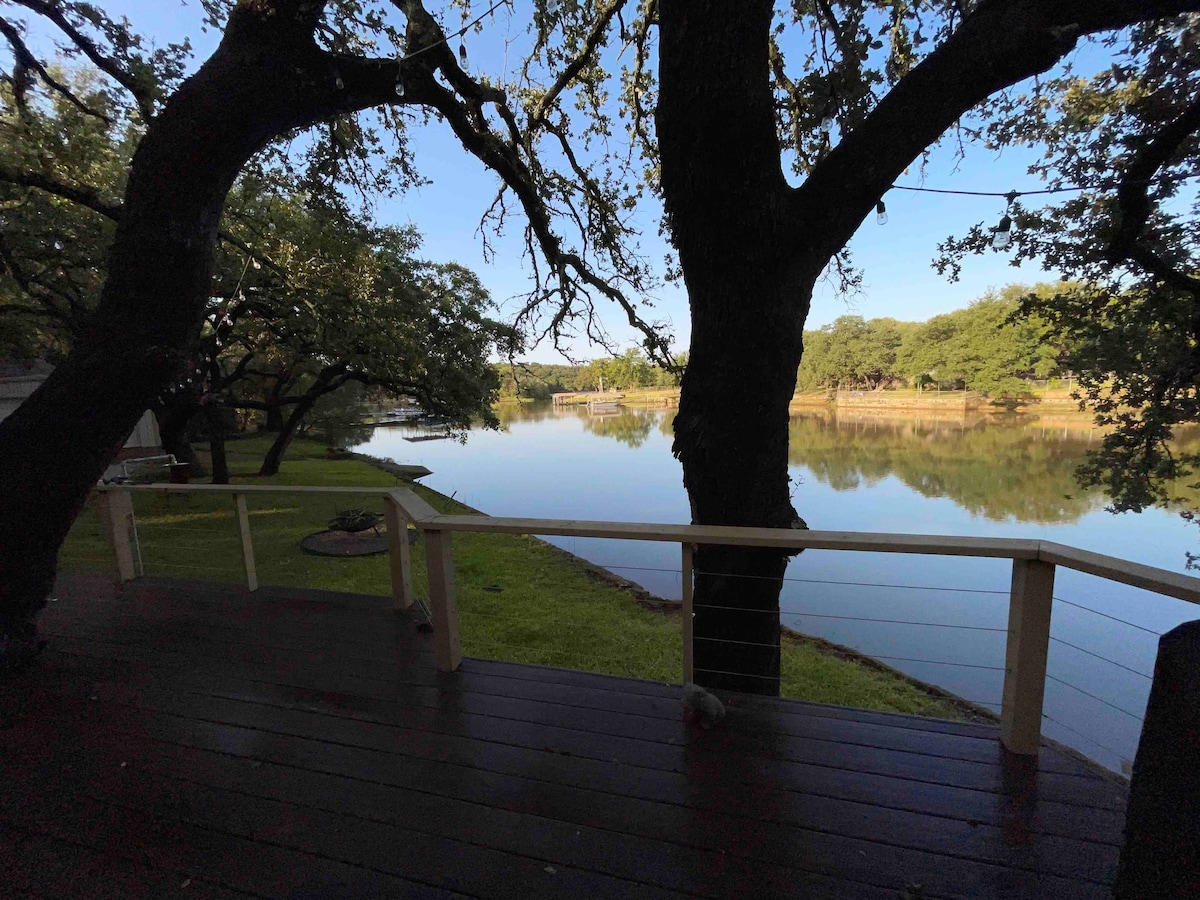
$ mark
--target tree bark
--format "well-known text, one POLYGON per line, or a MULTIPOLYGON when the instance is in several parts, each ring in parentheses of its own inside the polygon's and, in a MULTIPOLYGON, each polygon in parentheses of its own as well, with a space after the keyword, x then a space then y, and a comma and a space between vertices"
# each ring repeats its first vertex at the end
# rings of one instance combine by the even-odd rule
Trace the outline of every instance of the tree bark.
POLYGON ((346 380, 346 365, 338 364, 320 371, 313 385, 299 398, 264 459, 258 475, 262 477, 275 476, 278 472, 284 455, 304 419, 320 398, 338 389, 346 380))
MULTIPOLYGON (((675 426, 674 453, 679 457, 695 523, 789 528, 802 524, 791 503, 787 467, 788 407, 802 350, 802 327, 819 264, 794 252, 797 236, 788 230, 787 187, 780 165, 767 56, 771 0, 746 0, 735 15, 719 0, 662 0, 660 7, 660 95, 657 114, 664 194, 673 243, 679 254, 692 312, 692 337, 675 426)), ((770 695, 779 693, 779 594, 789 554, 777 551, 724 547, 700 547, 695 555, 694 659, 698 684, 770 695)))
POLYGON ((238 4, 219 49, 172 97, 141 140, 132 162, 124 206, 109 256, 108 277, 96 312, 68 357, 0 427, 0 518, 4 525, 4 540, 0 542, 0 669, 20 667, 37 649, 36 617, 52 587, 58 550, 90 491, 142 415, 178 370, 191 340, 198 334, 211 282, 218 223, 228 190, 245 162, 273 136, 306 124, 334 104, 337 89, 313 84, 312 71, 328 75, 328 62, 311 38, 321 4, 282 0, 274 4, 238 4))
POLYGON ((296 404, 281 428, 265 457, 258 473, 262 477, 269 477, 278 474, 284 456, 305 416, 311 411, 319 395, 313 396, 306 395, 296 404))
POLYGON ((189 467, 189 475, 196 476, 202 474, 198 458, 188 436, 188 425, 199 410, 190 400, 186 402, 176 401, 169 404, 156 404, 153 408, 158 424, 164 452, 173 455, 178 463, 186 463, 189 467))
POLYGON ((292 380, 281 375, 275 381, 265 400, 265 420, 261 431, 278 434, 284 429, 285 421, 283 410, 283 401, 287 386, 292 380))
POLYGON ((230 479, 226 449, 225 435, 219 423, 213 423, 214 416, 210 416, 210 426, 211 430, 209 441, 211 460, 211 484, 228 484, 230 479))

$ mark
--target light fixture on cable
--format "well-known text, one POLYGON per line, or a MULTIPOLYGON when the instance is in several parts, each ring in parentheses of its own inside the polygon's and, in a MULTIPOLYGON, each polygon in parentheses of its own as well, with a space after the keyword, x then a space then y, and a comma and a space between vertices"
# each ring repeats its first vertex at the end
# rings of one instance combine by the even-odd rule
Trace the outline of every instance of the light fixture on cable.
POLYGON ((1010 191, 1006 196, 1006 210, 999 223, 993 230, 991 246, 996 250, 1004 250, 1010 246, 1012 239, 1012 228, 1013 222, 1011 217, 1008 213, 1019 194, 1015 191, 1010 191))

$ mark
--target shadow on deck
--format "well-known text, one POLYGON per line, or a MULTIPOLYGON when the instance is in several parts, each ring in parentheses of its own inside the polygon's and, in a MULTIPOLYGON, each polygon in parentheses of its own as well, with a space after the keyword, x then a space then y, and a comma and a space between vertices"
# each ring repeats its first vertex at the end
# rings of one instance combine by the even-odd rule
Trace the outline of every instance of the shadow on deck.
POLYGON ((738 695, 727 696, 729 715, 721 727, 707 732, 681 722, 678 687, 570 671, 469 659, 451 676, 437 673, 428 638, 383 599, 288 589, 259 590, 143 579, 120 592, 101 580, 65 579, 42 621, 50 643, 35 671, 0 688, 0 882, 17 895, 60 897, 327 897, 477 896, 534 897, 1096 897, 1107 896, 1120 846, 1127 790, 1119 780, 1058 748, 1044 747, 1036 774, 1006 767, 995 728, 738 695))

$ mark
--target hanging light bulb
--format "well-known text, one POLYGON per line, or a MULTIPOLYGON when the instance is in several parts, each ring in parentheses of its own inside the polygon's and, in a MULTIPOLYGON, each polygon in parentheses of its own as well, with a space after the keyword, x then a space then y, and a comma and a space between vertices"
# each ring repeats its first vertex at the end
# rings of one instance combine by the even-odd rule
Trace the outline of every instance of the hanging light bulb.
POLYGON ((997 227, 993 232, 992 247, 997 250, 1002 250, 1007 248, 1011 243, 1012 218, 1006 214, 1000 221, 997 227))
POLYGON ((406 92, 406 88, 400 75, 398 74, 395 84, 395 92, 398 97, 404 97, 406 92))
POLYGON ((826 113, 822 119, 819 126, 820 133, 825 137, 830 137, 834 123, 834 118, 830 113, 826 113))
POLYGON ((345 86, 344 81, 340 74, 335 75, 335 85, 338 91, 343 90, 345 86))
POLYGON ((262 267, 260 262, 255 258, 251 257, 251 262, 252 268, 256 270, 261 270, 262 267))
POLYGON ((888 215, 886 209, 886 205, 882 199, 877 202, 876 209, 876 220, 878 225, 885 225, 888 221, 888 215))
POLYGON ((460 41, 460 44, 458 50, 458 54, 461 65, 465 67, 467 64, 467 53, 465 43, 460 41))

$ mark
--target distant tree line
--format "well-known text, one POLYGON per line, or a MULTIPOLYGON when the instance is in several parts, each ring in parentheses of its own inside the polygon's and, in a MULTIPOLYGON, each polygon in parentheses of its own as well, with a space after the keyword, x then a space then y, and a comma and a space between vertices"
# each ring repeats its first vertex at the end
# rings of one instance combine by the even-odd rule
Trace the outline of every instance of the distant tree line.
POLYGON ((1023 298, 1033 295, 1050 297, 1063 288, 1058 284, 1040 284, 1033 287, 1015 284, 998 291, 990 291, 967 307, 917 323, 885 318, 866 320, 860 316, 843 316, 819 330, 804 332, 805 351, 797 376, 797 391, 805 392, 827 389, 871 389, 936 385, 947 388, 972 390, 991 396, 1028 394, 1031 380, 1044 379, 1063 373, 1064 348, 1045 322, 1035 316, 1015 317, 1023 298))
MULTIPOLYGON (((500 398, 549 399, 553 393, 602 390, 625 391, 643 388, 678 388, 681 376, 656 365, 638 348, 630 348, 619 356, 596 359, 581 365, 551 364, 529 362, 503 363, 497 365, 501 381, 500 398)), ((676 354, 676 362, 682 367, 686 365, 686 354, 676 354)))

